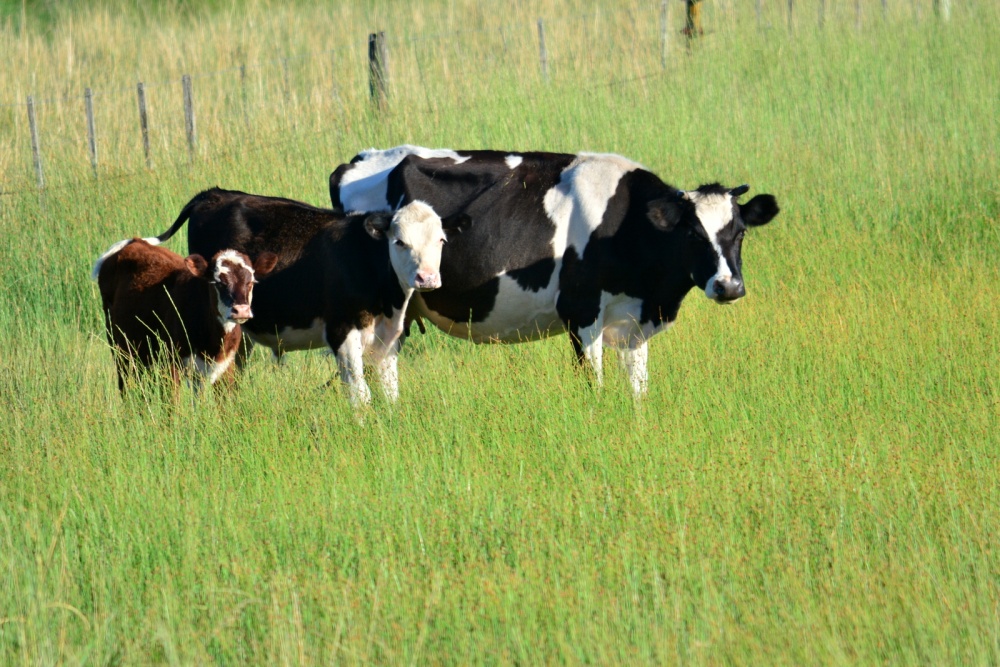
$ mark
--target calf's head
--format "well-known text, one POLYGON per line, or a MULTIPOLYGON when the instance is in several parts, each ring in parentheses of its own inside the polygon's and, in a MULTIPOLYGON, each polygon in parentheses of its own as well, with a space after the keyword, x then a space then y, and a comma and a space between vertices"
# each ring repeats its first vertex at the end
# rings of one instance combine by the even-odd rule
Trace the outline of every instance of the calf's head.
POLYGON ((377 213, 371 214, 365 221, 365 228, 369 235, 377 239, 387 239, 391 264, 403 288, 424 291, 435 289, 441 286, 440 266, 443 246, 447 241, 447 233, 457 233, 467 224, 468 218, 461 215, 444 223, 431 207, 422 201, 415 201, 400 208, 392 215, 377 213))
POLYGON ((730 189, 717 184, 708 184, 691 191, 678 191, 667 197, 649 203, 648 215, 654 226, 662 231, 674 232, 672 237, 681 241, 680 253, 687 265, 688 272, 695 285, 703 289, 707 297, 719 303, 731 303, 746 295, 742 274, 741 246, 746 228, 767 224, 778 214, 779 208, 775 198, 769 194, 759 194, 743 205, 736 202, 737 198, 749 191, 749 186, 743 185, 730 189))
POLYGON ((219 317, 223 324, 242 324, 252 317, 251 305, 254 285, 257 277, 261 277, 271 271, 277 261, 277 255, 269 252, 262 253, 254 263, 244 254, 235 250, 228 249, 216 253, 209 265, 201 255, 193 254, 184 259, 188 269, 193 275, 208 281, 214 286, 219 317))

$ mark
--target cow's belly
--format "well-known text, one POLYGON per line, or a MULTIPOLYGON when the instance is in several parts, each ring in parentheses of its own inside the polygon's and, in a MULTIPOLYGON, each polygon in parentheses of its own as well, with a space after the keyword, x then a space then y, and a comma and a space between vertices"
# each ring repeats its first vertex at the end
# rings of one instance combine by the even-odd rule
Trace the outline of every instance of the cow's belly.
MULTIPOLYGON (((521 289, 513 279, 503 276, 494 307, 486 318, 479 322, 458 322, 429 309, 425 303, 421 303, 422 314, 436 326, 451 335, 468 339, 477 343, 513 343, 534 341, 567 331, 556 311, 557 292, 554 284, 538 292, 521 289)), ((603 316, 602 338, 605 346, 620 348, 634 348, 669 326, 669 321, 658 324, 641 321, 643 301, 633 297, 603 293, 601 299, 601 308, 603 316)))
POLYGON ((603 342, 605 346, 620 348, 634 348, 669 326, 671 322, 664 322, 657 325, 652 322, 643 323, 641 319, 643 302, 639 299, 622 295, 611 295, 605 292, 602 296, 602 307, 604 315, 603 330, 603 342))
POLYGON ((293 351, 326 348, 325 331, 325 321, 321 318, 315 318, 309 328, 301 328, 285 327, 275 332, 260 332, 249 330, 247 332, 253 342, 270 348, 275 354, 293 351))
POLYGON ((557 281, 554 276, 549 286, 538 291, 526 290, 520 287, 514 279, 504 275, 499 277, 499 287, 493 307, 485 318, 478 322, 457 321, 432 310, 421 300, 421 313, 436 326, 450 335, 468 339, 478 343, 512 343, 532 341, 565 331, 563 324, 556 311, 557 281))

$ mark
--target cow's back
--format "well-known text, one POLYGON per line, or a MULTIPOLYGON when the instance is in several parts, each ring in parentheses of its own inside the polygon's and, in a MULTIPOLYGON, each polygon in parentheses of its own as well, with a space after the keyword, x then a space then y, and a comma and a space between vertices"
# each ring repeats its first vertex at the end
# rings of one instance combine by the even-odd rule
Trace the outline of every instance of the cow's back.
POLYGON ((188 251, 208 258, 223 249, 231 248, 247 254, 253 261, 264 252, 273 252, 279 255, 275 270, 284 269, 301 257, 308 243, 321 229, 343 218, 336 212, 288 199, 213 188, 198 195, 192 203, 188 228, 188 251))
POLYGON ((123 350, 136 354, 143 362, 149 362, 156 353, 159 339, 181 341, 187 337, 189 324, 183 321, 178 313, 183 310, 190 275, 181 257, 173 252, 140 239, 135 239, 120 250, 104 259, 98 273, 98 281, 110 342, 123 350))

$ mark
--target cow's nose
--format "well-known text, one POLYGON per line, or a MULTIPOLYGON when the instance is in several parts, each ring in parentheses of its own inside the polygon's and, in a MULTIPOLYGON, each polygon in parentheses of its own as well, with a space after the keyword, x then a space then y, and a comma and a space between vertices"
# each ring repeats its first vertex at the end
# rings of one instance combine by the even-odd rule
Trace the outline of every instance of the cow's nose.
POLYGON ((232 309, 231 320, 243 322, 251 318, 252 318, 252 312, 249 304, 235 304, 232 309))
POLYGON ((416 288, 422 290, 429 290, 439 288, 441 285, 441 281, 440 274, 435 272, 422 271, 418 271, 415 281, 416 288))
POLYGON ((729 280, 718 280, 714 282, 713 290, 718 301, 726 302, 736 300, 745 296, 745 287, 741 280, 737 279, 729 280))

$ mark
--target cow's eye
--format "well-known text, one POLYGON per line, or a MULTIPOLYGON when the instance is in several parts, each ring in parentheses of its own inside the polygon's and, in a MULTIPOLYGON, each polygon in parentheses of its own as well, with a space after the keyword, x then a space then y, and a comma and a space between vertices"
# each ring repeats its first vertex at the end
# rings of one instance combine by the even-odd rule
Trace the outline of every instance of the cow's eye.
POLYGON ((395 239, 394 244, 398 247, 402 248, 406 248, 408 246, 400 239, 395 239))

